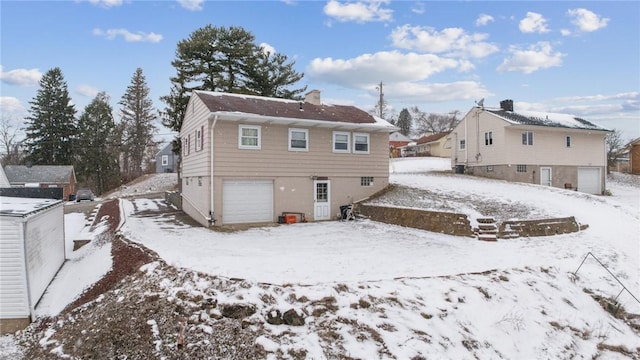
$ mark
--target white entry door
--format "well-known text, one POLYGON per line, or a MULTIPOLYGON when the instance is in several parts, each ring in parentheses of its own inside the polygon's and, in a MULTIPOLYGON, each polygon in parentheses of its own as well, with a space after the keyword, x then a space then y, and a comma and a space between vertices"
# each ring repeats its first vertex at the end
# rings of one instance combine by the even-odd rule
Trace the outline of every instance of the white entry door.
POLYGON ((541 185, 550 186, 552 185, 552 168, 550 167, 541 167, 540 170, 540 183, 541 185))
POLYGON ((330 180, 314 180, 314 221, 325 220, 331 220, 330 197, 330 180))

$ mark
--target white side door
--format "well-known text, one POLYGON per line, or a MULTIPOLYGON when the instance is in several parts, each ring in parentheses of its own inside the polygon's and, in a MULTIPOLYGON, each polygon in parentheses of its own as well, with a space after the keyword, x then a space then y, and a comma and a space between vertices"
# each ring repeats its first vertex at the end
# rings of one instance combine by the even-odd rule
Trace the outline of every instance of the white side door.
POLYGON ((541 167, 540 170, 540 183, 541 185, 550 186, 552 185, 552 168, 550 167, 541 167))
POLYGON ((330 180, 314 180, 314 221, 326 220, 331 220, 330 197, 330 180))

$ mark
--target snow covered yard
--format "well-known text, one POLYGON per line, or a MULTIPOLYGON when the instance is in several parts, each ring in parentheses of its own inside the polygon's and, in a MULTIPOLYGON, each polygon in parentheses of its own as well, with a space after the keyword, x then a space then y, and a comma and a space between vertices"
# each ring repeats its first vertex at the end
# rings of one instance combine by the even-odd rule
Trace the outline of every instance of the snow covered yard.
MULTIPOLYGON (((491 197, 494 206, 519 207, 532 216, 572 216, 590 228, 577 233, 548 237, 512 239, 489 243, 470 238, 449 236, 368 221, 312 223, 259 228, 233 233, 216 232, 179 223, 160 199, 120 200, 126 220, 120 232, 127 238, 156 252, 160 259, 142 267, 143 271, 93 302, 60 317, 42 333, 29 334, 51 358, 68 356, 91 357, 94 351, 115 351, 114 355, 169 359, 186 357, 323 359, 328 358, 466 359, 523 358, 640 358, 640 335, 622 320, 611 315, 595 299, 611 299, 620 293, 620 285, 592 259, 587 260, 576 277, 572 274, 588 252, 594 253, 636 296, 640 295, 640 187, 635 178, 614 179, 607 184, 614 196, 599 197, 558 189, 432 172, 449 169, 448 159, 416 158, 394 160, 391 165, 391 183, 425 192, 439 200, 431 203, 428 198, 381 198, 378 202, 411 207, 449 209, 476 217, 484 211, 478 202, 491 197), (291 310, 304 318, 302 326, 276 325, 281 314, 291 310), (226 310, 238 304, 251 309, 241 322, 229 320, 226 310), (131 349, 119 350, 114 348, 124 333, 137 334, 125 338, 131 349), (186 344, 179 348, 177 335, 182 325, 186 344)), ((640 314, 640 306, 627 292, 617 298, 627 312, 640 314)), ((12 351, 11 336, 0 338, 0 358, 12 351)), ((92 266, 78 261, 75 272, 88 271, 92 266)))

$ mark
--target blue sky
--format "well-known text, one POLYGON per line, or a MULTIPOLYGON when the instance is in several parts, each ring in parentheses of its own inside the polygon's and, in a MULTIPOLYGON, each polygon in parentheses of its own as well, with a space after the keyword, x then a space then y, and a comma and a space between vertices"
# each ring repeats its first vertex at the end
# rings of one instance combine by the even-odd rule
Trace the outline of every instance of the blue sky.
MULTIPOLYGON (((482 97, 486 106, 498 106, 500 99, 514 99, 516 110, 535 110, 575 114, 605 127, 622 130, 624 139, 640 137, 640 3, 601 1, 512 1, 435 1, 201 1, 197 0, 159 1, 96 0, 84 1, 6 1, 1 1, 0 108, 3 116, 17 123, 25 116, 43 73, 54 67, 61 67, 79 116, 98 91, 107 91, 115 110, 137 67, 143 68, 156 109, 165 108, 159 97, 169 93, 176 44, 197 29, 206 26, 240 26, 254 34, 258 43, 286 55, 295 62, 296 70, 305 74, 301 84, 322 91, 322 102, 355 105, 366 110, 372 109, 378 99, 377 84, 382 81, 385 101, 396 111, 416 105, 424 112, 445 113, 455 109, 464 114, 482 97)), ((160 127, 159 134, 168 134, 170 130, 160 127)))

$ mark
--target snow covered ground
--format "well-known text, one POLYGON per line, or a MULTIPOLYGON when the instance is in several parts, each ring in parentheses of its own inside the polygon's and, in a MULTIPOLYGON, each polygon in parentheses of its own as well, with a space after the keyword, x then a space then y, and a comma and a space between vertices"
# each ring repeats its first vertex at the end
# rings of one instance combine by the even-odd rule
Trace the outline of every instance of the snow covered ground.
MULTIPOLYGON (((304 350, 307 358, 324 359, 328 352, 358 358, 492 358, 628 358, 640 358, 640 336, 608 313, 586 292, 613 298, 622 291, 620 284, 590 257, 575 278, 573 274, 589 251, 598 258, 640 299, 640 185, 635 177, 615 177, 607 185, 613 196, 596 196, 560 189, 433 172, 450 169, 448 159, 426 158, 392 159, 390 181, 394 184, 433 191, 442 195, 455 194, 460 198, 490 197, 506 203, 521 204, 535 212, 574 217, 589 228, 574 234, 483 242, 470 238, 450 236, 369 221, 308 223, 257 228, 230 234, 182 225, 148 214, 166 205, 159 199, 120 200, 126 219, 120 233, 156 252, 166 261, 184 271, 196 271, 224 278, 246 279, 228 288, 213 291, 209 281, 180 282, 174 279, 158 279, 170 294, 183 290, 203 298, 214 296, 220 304, 241 301, 258 305, 257 318, 274 308, 285 310, 293 306, 298 312, 307 314, 307 326, 295 327, 266 325, 257 341, 273 359, 304 350), (329 303, 331 311, 319 314, 317 303, 329 303), (149 209, 143 217, 135 214, 149 209)), ((52 287, 40 306, 40 314, 54 314, 80 294, 79 287, 71 287, 70 274, 87 272, 93 275, 108 271, 109 253, 102 253, 98 246, 73 255, 90 260, 74 262, 52 287), (61 300, 61 292, 69 293, 61 300)), ((640 314, 640 305, 624 291, 617 298, 628 312, 640 314)), ((482 214, 470 204, 453 202, 449 205, 473 218, 482 214)), ((12 348, 10 339, 0 337, 0 356, 12 348)), ((152 264, 144 268, 149 276, 163 276, 152 264)))

